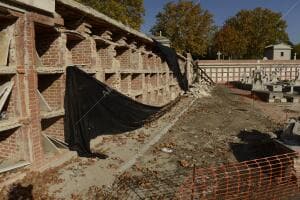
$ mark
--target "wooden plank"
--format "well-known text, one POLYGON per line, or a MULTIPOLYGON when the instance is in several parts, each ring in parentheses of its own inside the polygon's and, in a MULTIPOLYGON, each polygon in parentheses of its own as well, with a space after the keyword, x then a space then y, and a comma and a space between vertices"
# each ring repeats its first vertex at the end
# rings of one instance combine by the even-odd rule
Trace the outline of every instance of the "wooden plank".
POLYGON ((44 65, 42 63, 41 59, 38 54, 36 50, 35 55, 36 53, 36 67, 40 68, 38 67, 44 67, 44 65))
POLYGON ((44 149, 46 153, 58 153, 59 151, 59 150, 56 146, 48 137, 48 136, 42 133, 42 141, 44 149))
POLYGON ((0 34, 0 65, 3 66, 7 66, 8 64, 9 49, 11 41, 13 34, 12 28, 11 27, 7 27, 7 28, 1 31, 0 34))
POLYGON ((1 132, 17 128, 21 126, 21 124, 17 121, 19 120, 0 120, 0 132, 1 132))
POLYGON ((38 89, 37 91, 37 95, 38 93, 40 107, 41 111, 50 112, 53 110, 51 108, 43 96, 39 91, 38 89))
POLYGON ((68 144, 63 141, 53 137, 49 135, 47 135, 47 136, 54 144, 60 148, 68 149, 68 144))
POLYGON ((6 172, 9 171, 20 168, 30 165, 31 163, 27 161, 21 161, 13 165, 9 166, 2 167, 0 164, 0 173, 6 172))
POLYGON ((15 82, 12 81, 8 82, 4 84, 1 86, 0 87, 0 112, 1 112, 8 98, 8 97, 12 90, 14 83, 15 82))
POLYGON ((65 112, 64 109, 62 109, 58 110, 49 112, 41 112, 41 118, 44 119, 48 119, 61 116, 64 116, 65 112))

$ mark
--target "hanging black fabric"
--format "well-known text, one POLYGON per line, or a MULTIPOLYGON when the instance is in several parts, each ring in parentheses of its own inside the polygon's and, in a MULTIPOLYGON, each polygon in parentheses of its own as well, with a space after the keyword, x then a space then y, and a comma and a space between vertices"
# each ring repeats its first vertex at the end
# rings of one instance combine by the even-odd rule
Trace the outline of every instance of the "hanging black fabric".
POLYGON ((149 117, 159 112, 161 108, 145 105, 135 101, 104 84, 78 68, 73 66, 67 68, 66 82, 65 101, 65 141, 71 150, 77 151, 79 156, 90 157, 93 155, 90 149, 90 140, 98 136, 108 134, 116 134, 134 130, 142 126, 149 117))
POLYGON ((180 69, 180 66, 178 62, 178 58, 177 54, 175 50, 156 41, 155 42, 156 46, 155 44, 157 50, 161 53, 164 58, 165 58, 169 68, 169 70, 173 72, 181 89, 186 92, 187 90, 188 92, 188 82, 187 77, 186 70, 185 68, 183 74, 180 69))

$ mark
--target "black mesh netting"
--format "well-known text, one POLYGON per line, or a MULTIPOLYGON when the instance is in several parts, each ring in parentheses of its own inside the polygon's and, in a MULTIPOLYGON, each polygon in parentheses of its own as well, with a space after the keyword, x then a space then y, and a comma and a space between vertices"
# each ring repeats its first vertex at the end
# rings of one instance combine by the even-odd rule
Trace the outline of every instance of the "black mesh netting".
POLYGON ((65 99, 65 141, 71 150, 77 151, 79 156, 83 156, 88 157, 93 156, 90 149, 90 140, 100 135, 122 133, 136 129, 142 126, 149 117, 157 113, 161 110, 161 107, 154 107, 137 102, 111 88, 103 83, 94 78, 83 71, 76 67, 68 67, 67 71, 65 99))

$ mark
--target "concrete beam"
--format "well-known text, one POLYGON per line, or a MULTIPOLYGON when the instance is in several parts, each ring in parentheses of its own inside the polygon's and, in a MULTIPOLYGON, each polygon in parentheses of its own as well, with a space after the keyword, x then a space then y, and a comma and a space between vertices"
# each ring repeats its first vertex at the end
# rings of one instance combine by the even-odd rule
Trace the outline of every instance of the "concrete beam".
POLYGON ((55 0, 41 0, 43 1, 39 0, 10 0, 21 4, 24 4, 31 7, 35 8, 51 13, 55 13, 55 0))

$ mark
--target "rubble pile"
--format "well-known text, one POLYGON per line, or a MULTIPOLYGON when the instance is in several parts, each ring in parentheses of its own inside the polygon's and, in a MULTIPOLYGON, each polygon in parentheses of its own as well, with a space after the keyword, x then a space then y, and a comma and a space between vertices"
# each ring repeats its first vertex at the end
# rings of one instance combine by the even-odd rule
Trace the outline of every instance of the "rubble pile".
POLYGON ((191 86, 189 94, 194 97, 197 98, 199 98, 211 96, 211 86, 206 85, 206 84, 197 83, 191 86))

